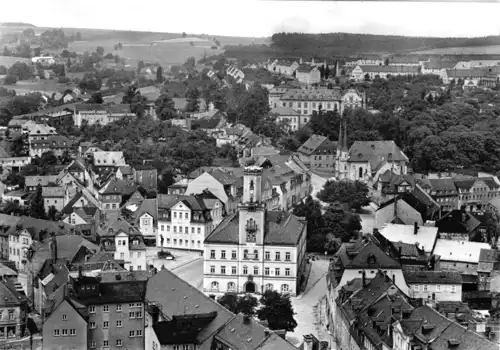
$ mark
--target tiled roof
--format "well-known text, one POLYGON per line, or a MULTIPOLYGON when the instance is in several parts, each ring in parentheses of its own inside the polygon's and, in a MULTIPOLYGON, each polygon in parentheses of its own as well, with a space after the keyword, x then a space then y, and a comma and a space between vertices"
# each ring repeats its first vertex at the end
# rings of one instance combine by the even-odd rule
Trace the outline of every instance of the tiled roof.
POLYGON ((131 114, 130 108, 130 104, 112 104, 108 105, 104 104, 75 104, 75 112, 78 113, 82 111, 104 111, 111 114, 131 114))
POLYGON ((99 166, 122 166, 126 165, 126 163, 124 157, 123 152, 119 151, 109 152, 111 151, 99 151, 93 153, 94 161, 94 165, 99 166))
POLYGON ((192 126, 197 126, 201 129, 216 129, 221 123, 222 118, 211 118, 209 119, 197 119, 192 121, 192 126))
MULTIPOLYGON (((313 134, 305 143, 301 145, 297 151, 306 155, 309 155, 314 154, 317 148, 321 146, 324 142, 328 140, 329 141, 326 136, 316 135, 318 134, 313 134)), ((332 150, 335 151, 335 148, 332 150)), ((332 146, 333 147, 333 143, 332 146)))
POLYGON ((326 101, 324 102, 333 101, 340 101, 341 97, 340 92, 333 89, 319 88, 313 89, 291 89, 286 92, 281 98, 282 101, 290 100, 295 101, 295 100, 306 101, 326 101))
POLYGON ((485 183, 490 189, 496 189, 500 187, 500 185, 495 181, 493 177, 477 177, 479 178, 461 179, 454 179, 454 180, 456 187, 464 189, 470 189, 476 182, 481 181, 485 183))
POLYGON ((289 107, 274 107, 276 108, 272 108, 269 113, 270 115, 289 116, 299 116, 300 114, 295 110, 289 107))
POLYGON ((417 226, 417 232, 415 235, 415 226, 413 225, 387 224, 380 232, 385 238, 392 242, 398 242, 400 241, 405 243, 414 244, 419 243, 420 248, 424 249, 425 252, 429 253, 433 250, 438 234, 438 228, 429 226, 417 226))
POLYGON ((157 224, 158 214, 157 200, 156 198, 154 199, 144 199, 141 203, 138 209, 134 214, 134 215, 136 219, 136 225, 138 225, 140 220, 141 216, 147 213, 153 217, 153 221, 155 226, 157 224))
POLYGON ((493 249, 483 249, 485 248, 481 249, 480 250, 479 262, 484 262, 493 263, 497 261, 498 259, 498 251, 493 249))
POLYGON ((99 296, 90 296, 86 297, 80 296, 75 299, 88 305, 95 305, 112 303, 112 304, 132 302, 144 302, 145 298, 147 281, 127 281, 100 283, 99 286, 99 296))
POLYGON ((42 187, 42 197, 44 198, 48 198, 57 197, 57 198, 66 196, 65 195, 65 188, 60 186, 56 186, 58 187, 42 187))
POLYGON ((404 154, 394 141, 355 141, 349 150, 349 162, 366 162, 370 161, 375 157, 379 157, 384 160, 390 161, 390 160, 398 162, 403 161, 407 162, 409 161, 408 157, 404 154))
POLYGON ((122 180, 114 178, 113 177, 105 186, 100 192, 103 195, 109 194, 113 194, 130 195, 135 192, 136 188, 136 186, 126 180, 122 180))
POLYGON ((11 307, 15 306, 20 305, 27 302, 27 298, 22 294, 17 291, 5 280, 1 279, 0 282, 0 295, 3 297, 0 301, 0 306, 5 308, 6 307, 11 307))
MULTIPOLYGON (((264 244, 269 245, 297 245, 302 235, 305 234, 304 230, 306 225, 300 218, 292 214, 275 211, 268 211, 265 216, 265 223, 264 244)), ((239 243, 239 212, 225 218, 205 240, 205 243, 239 243)))
POLYGON ((360 65, 361 70, 362 68, 363 73, 368 72, 375 73, 379 73, 396 74, 401 73, 418 74, 420 70, 421 69, 417 66, 401 66, 387 65, 389 66, 381 65, 360 65))
POLYGON ((0 214, 0 235, 6 236, 11 234, 14 235, 18 233, 18 226, 21 229, 34 229, 35 234, 33 238, 37 240, 45 237, 38 237, 45 229, 47 237, 52 232, 56 233, 56 235, 62 235, 66 234, 71 230, 72 226, 66 224, 60 221, 58 222, 33 218, 28 216, 16 216, 4 214, 0 214))
POLYGON ((436 243, 435 248, 433 253, 436 255, 440 255, 442 261, 457 261, 467 263, 478 263, 481 249, 491 249, 490 245, 487 243, 472 242, 445 240, 447 239, 438 239, 436 243))
POLYGON ((34 187, 38 185, 39 184, 42 186, 46 186, 50 183, 56 183, 58 176, 59 175, 45 175, 43 176, 37 175, 33 176, 26 176, 25 179, 25 186, 30 187, 34 187))
POLYGON ((472 234, 476 228, 477 228, 482 224, 479 220, 469 213, 458 209, 456 209, 449 212, 438 220, 436 224, 440 232, 447 233, 463 233, 472 234))
POLYGON ((456 64, 456 62, 454 61, 450 61, 434 60, 432 58, 430 62, 425 62, 424 64, 424 68, 427 69, 431 69, 435 70, 440 69, 449 69, 453 68, 456 64))
POLYGON ((306 64, 300 64, 298 68, 297 67, 297 72, 302 73, 310 73, 315 67, 310 66, 306 64))
POLYGON ((387 254, 376 242, 376 240, 372 239, 361 238, 354 242, 343 243, 341 247, 337 252, 335 256, 341 263, 344 268, 383 268, 392 268, 399 269, 402 267, 397 260, 397 257, 393 254, 396 252, 387 251, 387 254))
POLYGON ((462 284, 462 277, 459 272, 449 271, 413 271, 405 270, 404 273, 405 281, 410 284, 462 284))

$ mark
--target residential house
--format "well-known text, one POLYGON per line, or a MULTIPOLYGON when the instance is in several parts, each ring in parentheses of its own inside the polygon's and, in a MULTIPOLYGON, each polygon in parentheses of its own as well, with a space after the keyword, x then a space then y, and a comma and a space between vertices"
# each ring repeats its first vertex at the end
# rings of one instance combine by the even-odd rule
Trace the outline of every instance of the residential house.
POLYGON ((465 211, 465 207, 461 209, 454 209, 436 221, 436 225, 439 229, 440 238, 454 240, 462 241, 477 240, 474 238, 483 236, 486 232, 487 228, 471 213, 465 211))
POLYGON ((157 182, 158 177, 157 168, 146 167, 144 168, 139 168, 135 169, 135 184, 143 188, 147 191, 157 191, 157 182))
POLYGON ((423 299, 424 302, 430 300, 439 302, 442 301, 462 301, 462 277, 459 272, 447 271, 416 271, 404 270, 404 276, 407 284, 408 284, 411 297, 417 299, 423 299))
POLYGON ((55 186, 57 182, 58 176, 59 175, 33 175, 31 176, 26 176, 25 179, 25 190, 31 192, 36 191, 36 190, 38 186, 39 185, 43 187, 51 186, 55 186))
POLYGON ((156 240, 158 228, 158 211, 157 198, 153 199, 143 199, 137 209, 133 214, 135 222, 135 226, 138 227, 143 236, 148 238, 156 240))
POLYGON ((53 187, 42 187, 42 198, 43 196, 45 210, 48 211, 51 206, 54 206, 57 211, 60 212, 70 200, 70 192, 67 186, 55 186, 53 187))
MULTIPOLYGON (((188 105, 188 99, 186 98, 177 98, 175 97, 171 99, 174 101, 174 109, 179 112, 185 112, 188 105)), ((207 102, 204 98, 200 98, 199 101, 199 106, 198 110, 201 112, 206 111, 211 111, 215 109, 213 102, 211 102, 207 103, 207 102)))
POLYGON ((116 210, 120 208, 125 197, 132 195, 136 191, 136 186, 132 183, 126 180, 119 180, 115 178, 111 178, 101 189, 99 192, 99 200, 102 204, 101 205, 102 210, 116 210))
POLYGON ((245 77, 245 74, 238 68, 234 66, 229 66, 226 70, 226 74, 234 78, 237 83, 241 83, 245 77))
POLYGON ((319 69, 316 67, 312 67, 308 65, 304 64, 302 64, 295 70, 296 78, 300 83, 308 84, 306 85, 319 84, 321 81, 321 75, 319 69))
POLYGON ((367 65, 357 65, 351 73, 351 79, 357 81, 364 81, 367 75, 372 80, 378 77, 385 79, 390 76, 409 76, 418 75, 420 72, 420 66, 402 66, 388 65, 390 66, 380 65, 373 66, 367 65))
POLYGON ((269 106, 271 109, 274 108, 281 107, 281 97, 289 90, 297 87, 287 84, 283 84, 274 87, 270 89, 269 94, 269 106))
MULTIPOLYGON (((341 100, 342 100, 341 94, 339 90, 332 89, 328 89, 324 87, 316 87, 318 88, 310 87, 297 89, 288 89, 286 93, 282 95, 279 102, 281 103, 275 107, 287 107, 295 110, 305 117, 306 116, 311 116, 314 111, 319 112, 320 108, 323 111, 332 111, 336 110, 342 112, 341 100)), ((305 124, 309 121, 310 117, 301 121, 300 123, 305 124)))
POLYGON ((417 182, 421 188, 435 200, 440 206, 443 213, 446 213, 452 210, 459 208, 459 198, 458 191, 455 185, 455 183, 451 177, 445 177, 441 178, 436 178, 418 179, 417 182))
POLYGON ((377 173, 382 174, 387 170, 391 170, 393 173, 402 175, 407 174, 407 166, 409 162, 408 158, 398 146, 392 141, 355 141, 350 148, 347 162, 348 168, 348 178, 353 181, 357 180, 365 182, 371 181, 374 178, 378 178, 377 173))
POLYGON ((171 195, 181 195, 185 193, 187 189, 188 185, 193 179, 187 178, 183 178, 185 179, 181 179, 172 185, 168 187, 168 194, 171 195))
POLYGON ((73 301, 67 296, 48 317, 44 320, 43 329, 43 337, 45 346, 55 350, 76 349, 88 349, 87 337, 88 319, 88 314, 82 310, 78 310, 73 301))
POLYGON ((409 244, 416 244, 429 255, 433 252, 438 238, 438 228, 431 226, 419 226, 416 221, 413 225, 395 224, 390 223, 380 230, 380 234, 390 241, 393 242, 401 242, 409 244))
POLYGON ((341 101, 341 107, 340 111, 342 115, 345 110, 352 110, 357 108, 361 108, 366 109, 366 92, 361 92, 356 89, 348 89, 342 96, 341 101))
POLYGON ((147 270, 146 249, 143 236, 139 229, 129 224, 119 213, 108 213, 105 220, 103 220, 98 228, 98 232, 101 247, 107 252, 114 254, 114 259, 119 262, 123 263, 124 268, 131 271, 136 270, 147 270))
POLYGON ((200 129, 204 131, 210 136, 214 136, 218 134, 223 132, 221 129, 225 126, 226 122, 226 119, 222 118, 212 118, 210 119, 200 119, 192 120, 191 123, 191 127, 194 129, 200 129))
POLYGON ((304 121, 304 118, 301 119, 301 117, 299 113, 291 108, 287 107, 275 107, 270 110, 269 115, 276 118, 276 123, 281 126, 284 130, 289 131, 296 131, 300 129, 309 122, 309 117, 306 118, 307 121, 305 123, 301 123, 301 120, 304 121))
POLYGON ((170 271, 165 269, 159 272, 148 280, 146 295, 147 305, 145 337, 146 348, 158 350, 183 349, 224 349, 269 350, 273 349, 286 350, 297 349, 274 332, 267 329, 257 321, 252 318, 241 315, 235 315, 194 287, 180 278, 170 271), (168 286, 168 293, 165 292, 165 286, 168 286))
POLYGON ((41 140, 34 140, 30 142, 30 147, 29 152, 32 157, 36 156, 41 157, 43 153, 49 152, 53 152, 54 156, 61 157, 67 152, 69 156, 73 155, 75 152, 75 148, 73 144, 73 141, 64 136, 56 135, 58 136, 49 136, 45 139, 41 140))
POLYGON ((421 73, 423 74, 430 75, 430 74, 434 75, 438 75, 441 79, 445 79, 446 77, 446 70, 452 69, 456 64, 456 62, 454 61, 438 60, 431 58, 429 62, 424 62, 421 66, 421 73))
POLYGON ((478 178, 454 179, 455 185, 458 191, 458 208, 460 208, 464 205, 472 209, 476 208, 480 209, 484 206, 492 199, 500 196, 500 184, 496 177, 476 177, 478 178))
POLYGON ((126 165, 128 166, 119 166, 116 172, 115 177, 120 180, 131 181, 132 183, 135 179, 135 170, 133 167, 126 165))
POLYGON ((52 127, 45 124, 40 124, 33 121, 29 121, 22 125, 22 132, 28 136, 28 141, 31 146, 32 141, 39 140, 47 140, 51 136, 56 136, 57 134, 56 130, 52 127))
POLYGON ((0 278, 0 294, 2 297, 0 300, 0 343, 9 340, 23 338, 29 334, 27 326, 28 320, 28 305, 29 301, 25 294, 17 291, 13 283, 0 278))
POLYGON ((80 232, 83 237, 91 242, 98 243, 97 228, 100 224, 101 212, 97 207, 89 206, 75 207, 67 205, 62 211, 63 216, 62 221, 67 224, 75 227, 78 232, 80 232))
POLYGON ((335 159, 336 161, 336 155, 337 143, 330 141, 327 137, 314 134, 313 133, 307 141, 298 148, 297 153, 300 160, 312 170, 317 170, 329 172, 335 172, 336 168, 335 159))
POLYGON ((25 156, 27 157, 8 157, 0 158, 0 165, 3 169, 7 169, 15 173, 19 172, 24 166, 31 164, 31 159, 33 159, 29 156, 25 156))
POLYGON ((120 166, 125 166, 127 165, 122 151, 98 151, 92 153, 93 161, 93 166, 101 170, 113 170, 120 166))
POLYGON ((53 313, 54 317, 61 317, 53 327, 53 334, 48 333, 46 339, 44 336, 44 347, 55 349, 59 346, 65 349, 75 347, 75 343, 70 341, 73 337, 75 342, 82 338, 86 340, 88 349, 122 348, 127 349, 145 349, 144 333, 146 309, 144 305, 146 290, 146 281, 125 281, 101 282, 100 277, 89 277, 81 275, 76 278, 70 280, 71 290, 69 301, 76 310, 79 315, 71 318, 67 317, 67 321, 63 320, 64 312, 58 309, 68 310, 67 316, 74 313, 66 303, 61 303, 53 313), (64 329, 68 334, 73 329, 75 334, 67 336, 67 339, 61 339, 64 329), (86 337, 76 336, 82 331, 86 337), (64 328, 54 328, 59 325, 64 328))
POLYGON ((461 273, 463 278, 463 283, 465 290, 474 290, 477 288, 478 280, 478 268, 481 249, 490 249, 491 247, 488 243, 484 243, 464 241, 459 241, 444 239, 437 239, 433 253, 440 256, 440 266, 443 271, 456 271, 461 273))
POLYGON ((205 239, 222 220, 224 212, 223 203, 214 196, 209 197, 205 195, 164 195, 160 194, 157 199, 158 203, 158 230, 157 246, 182 249, 197 250, 203 250, 203 243, 205 239))
POLYGON ((244 174, 243 195, 237 212, 226 217, 205 240, 204 249, 204 291, 212 293, 234 292, 239 293, 261 293, 269 289, 295 295, 299 292, 300 286, 304 280, 307 224, 303 219, 288 213, 272 211, 266 211, 265 206, 262 200, 263 170, 259 166, 245 167, 244 174), (255 244, 261 245, 261 250, 250 248, 255 244), (282 236, 281 232, 288 232, 282 236))
POLYGON ((498 264, 500 261, 500 256, 497 250, 491 249, 481 249, 480 251, 478 269, 477 268, 478 276, 478 291, 491 291, 490 281, 491 282, 492 273, 495 268, 495 264, 498 264))
POLYGON ((298 68, 299 67, 299 63, 295 61, 291 61, 283 59, 280 59, 272 68, 272 72, 275 73, 284 75, 289 76, 291 77, 298 68))
POLYGON ((412 191, 397 195, 391 199, 381 204, 375 212, 375 227, 381 228, 390 223, 397 223, 407 225, 411 225, 415 223, 419 226, 423 225, 429 220, 434 219, 439 212, 440 208, 435 201, 418 187, 417 187, 412 191))
POLYGON ((98 123, 101 125, 106 125, 112 122, 128 117, 132 117, 136 115, 130 111, 130 104, 75 104, 74 107, 74 113, 73 117, 75 126, 80 127, 84 121, 89 125, 92 125, 98 123))

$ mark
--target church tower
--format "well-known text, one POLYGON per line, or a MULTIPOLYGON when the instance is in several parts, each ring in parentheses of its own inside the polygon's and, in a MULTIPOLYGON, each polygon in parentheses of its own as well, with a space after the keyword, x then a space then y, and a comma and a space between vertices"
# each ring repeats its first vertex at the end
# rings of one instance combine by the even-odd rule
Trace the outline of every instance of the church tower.
POLYGON ((342 117, 341 119, 339 130, 339 138, 337 146, 336 161, 336 176, 338 180, 343 180, 348 179, 348 167, 347 163, 349 150, 348 148, 347 129, 347 125, 345 121, 342 121, 342 117))
POLYGON ((262 245, 264 241, 265 205, 262 201, 262 176, 263 170, 261 167, 253 166, 244 167, 243 186, 243 194, 241 202, 238 206, 239 224, 239 244, 244 245, 253 246, 257 244, 262 245))

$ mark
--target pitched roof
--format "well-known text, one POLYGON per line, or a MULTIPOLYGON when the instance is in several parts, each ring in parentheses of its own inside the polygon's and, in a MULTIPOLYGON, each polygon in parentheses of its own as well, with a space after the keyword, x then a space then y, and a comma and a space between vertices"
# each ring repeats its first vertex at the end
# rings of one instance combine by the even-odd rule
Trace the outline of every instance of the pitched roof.
POLYGON ((468 263, 478 263, 481 249, 489 249, 492 247, 487 243, 483 243, 466 241, 455 241, 443 239, 438 239, 436 242, 435 248, 433 253, 436 255, 440 255, 442 261, 456 261, 468 263))
POLYGON ((410 284, 462 284, 462 277, 459 272, 451 271, 418 271, 404 270, 405 281, 410 284))
POLYGON ((34 187, 38 185, 39 184, 42 186, 48 186, 50 182, 55 184, 58 178, 58 175, 42 175, 44 176, 38 175, 34 175, 36 176, 26 176, 25 179, 25 186, 30 187, 34 187))
POLYGON ((493 249, 485 249, 483 247, 480 251, 479 262, 481 262, 494 263, 498 258, 498 251, 493 249))
POLYGON ((326 142, 325 149, 329 148, 331 152, 336 152, 336 145, 330 141, 327 137, 315 134, 314 134, 310 136, 310 137, 305 143, 301 145, 297 151, 306 155, 316 154, 315 153, 315 151, 322 146, 326 142))
POLYGON ((355 141, 349 149, 349 162, 371 162, 374 157, 389 161, 391 160, 396 162, 403 161, 407 162, 409 161, 408 157, 404 154, 394 141, 355 141))
MULTIPOLYGON (((267 211, 265 216, 264 239, 264 244, 269 245, 296 245, 304 233, 306 225, 301 218, 289 213, 285 213, 277 211, 267 211)), ((234 214, 226 217, 205 240, 205 243, 239 243, 239 213, 234 214)))
POLYGON ((147 281, 141 280, 136 280, 132 281, 118 281, 102 283, 99 283, 99 295, 81 296, 76 297, 77 300, 88 305, 95 305, 112 303, 112 304, 132 302, 144 302, 145 298, 147 281))
POLYGON ((417 66, 407 66, 387 65, 389 66, 383 65, 359 65, 363 72, 379 73, 396 74, 401 73, 418 74, 421 68, 417 66))
POLYGON ((315 101, 323 101, 327 102, 332 101, 340 101, 341 97, 340 93, 337 89, 317 88, 312 88, 308 89, 289 89, 281 98, 282 101, 288 100, 315 101))
POLYGON ((2 297, 0 304, 3 307, 11 307, 15 306, 20 305, 27 302, 27 297, 19 292, 14 288, 5 280, 1 279, 0 282, 0 294, 2 297))
POLYGON ((420 243, 418 244, 424 251, 428 253, 432 252, 438 236, 438 228, 430 226, 417 226, 417 233, 415 234, 415 225, 388 224, 379 232, 391 242, 402 242, 412 244, 420 243))
POLYGON ((51 197, 49 198, 55 197, 59 198, 60 197, 64 197, 65 195, 65 188, 61 186, 56 186, 54 187, 42 187, 42 197, 44 198, 51 197))
POLYGON ((122 151, 98 151, 93 153, 94 161, 94 165, 99 166, 122 166, 126 165, 125 159, 122 151))
POLYGON ((390 247, 382 247, 377 240, 369 238, 360 238, 354 242, 343 243, 342 245, 335 255, 335 258, 342 264, 345 269, 364 268, 370 269, 377 268, 391 268, 400 269, 401 266, 394 254, 395 252, 390 250, 390 247))
POLYGON ((459 179, 454 179, 454 180, 456 187, 464 189, 470 189, 475 183, 479 181, 483 181, 490 189, 496 189, 500 187, 500 185, 495 181, 493 177, 477 177, 479 178, 459 179))
POLYGON ((270 115, 287 116, 300 116, 300 113, 293 109, 289 107, 275 107, 271 109, 269 113, 270 115))
POLYGON ((197 126, 201 129, 216 129, 221 123, 222 119, 220 118, 213 118, 207 119, 209 118, 206 118, 202 119, 197 119, 192 121, 192 125, 196 125, 197 126))
POLYGON ((31 146, 33 149, 40 148, 48 148, 46 147, 55 148, 69 148, 73 147, 73 141, 64 136, 60 135, 56 135, 54 136, 48 136, 46 139, 42 140, 32 140, 31 142, 31 146))

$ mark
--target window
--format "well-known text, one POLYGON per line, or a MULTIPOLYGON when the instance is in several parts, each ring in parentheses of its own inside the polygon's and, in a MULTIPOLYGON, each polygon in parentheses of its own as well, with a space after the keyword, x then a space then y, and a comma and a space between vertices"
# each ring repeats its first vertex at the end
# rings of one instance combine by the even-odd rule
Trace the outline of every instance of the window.
POLYGON ((244 251, 243 258, 244 260, 248 259, 248 250, 245 249, 244 251))
POLYGON ((185 234, 188 234, 189 232, 189 227, 186 226, 185 229, 185 234))
POLYGON ((134 330, 130 330, 129 333, 129 337, 135 337, 135 331, 134 330))
POLYGON ((116 312, 121 312, 122 310, 122 305, 121 304, 117 304, 116 307, 116 312))
POLYGON ((441 291, 441 286, 440 285, 436 285, 436 291, 439 292, 441 291))
POLYGON ((219 289, 219 285, 217 281, 213 281, 211 284, 211 290, 214 291, 218 291, 219 289))
POLYGON ((116 323, 116 327, 121 328, 122 326, 122 321, 121 320, 117 320, 116 323))
POLYGON ((245 266, 243 266, 243 274, 246 275, 248 274, 248 268, 245 264, 245 266))
POLYGON ((76 329, 70 329, 69 332, 70 336, 76 336, 76 329))
POLYGON ((452 285, 451 288, 452 293, 456 293, 456 285, 452 285))
POLYGON ((138 337, 142 337, 142 330, 136 330, 136 336, 138 337))
POLYGON ((96 311, 95 310, 95 306, 89 306, 89 313, 95 313, 96 311))
POLYGON ((185 219, 188 219, 189 218, 189 214, 187 213, 185 213, 185 219))
POLYGON ((90 326, 89 324, 90 329, 95 329, 96 327, 96 323, 94 322, 90 322, 90 326))
POLYGON ((90 341, 90 348, 96 348, 96 341, 90 341))
POLYGON ((253 256, 254 254, 254 260, 258 260, 259 258, 258 250, 254 250, 253 256))
POLYGON ((103 312, 109 312, 109 306, 108 305, 104 305, 103 308, 103 312))
POLYGON ((103 347, 109 347, 109 341, 108 340, 104 340, 103 343, 103 347))
POLYGON ((232 266, 231 271, 231 272, 233 275, 237 274, 237 270, 236 266, 232 266))
POLYGON ((170 225, 167 225, 167 232, 170 232, 170 225))
POLYGON ((223 250, 221 252, 221 259, 226 259, 226 252, 227 251, 223 250))
POLYGON ((228 282, 227 290, 230 291, 235 291, 236 287, 235 288, 235 283, 233 282, 228 282))
POLYGON ((142 319, 143 318, 142 313, 142 311, 137 311, 136 314, 136 318, 138 319, 142 319))
MULTIPOLYGON (((177 212, 173 212, 173 216, 176 220, 177 216, 177 212)), ((174 230, 175 232, 175 229, 174 230)))
POLYGON ((210 267, 210 273, 214 274, 215 272, 215 267, 216 266, 212 265, 210 267))
POLYGON ((226 274, 226 266, 221 266, 221 274, 226 274))
POLYGON ((176 233, 177 231, 177 226, 173 226, 173 232, 176 233))
POLYGON ((285 255, 285 259, 286 261, 290 261, 291 260, 291 256, 290 252, 286 252, 285 255))
POLYGON ((266 276, 270 275, 270 269, 271 268, 267 267, 265 269, 265 274, 266 276))
POLYGON ((104 321, 103 323, 103 327, 104 329, 108 329, 109 327, 109 321, 104 321))
POLYGON ((185 344, 182 345, 182 350, 189 350, 189 345, 185 344))
POLYGON ((122 260, 126 259, 125 258, 124 252, 121 252, 120 255, 120 259, 122 260))
POLYGON ((198 227, 197 229, 197 233, 200 234, 201 232, 201 228, 198 227))
POLYGON ((62 315, 62 320, 66 321, 67 319, 67 315, 65 314, 62 315))
POLYGON ((236 250, 233 250, 231 254, 232 254, 231 257, 231 259, 236 259, 237 258, 237 254, 236 250))
POLYGON ((215 259, 215 250, 211 250, 210 253, 210 257, 211 259, 215 259))
POLYGON ((280 274, 280 269, 279 268, 275 268, 275 276, 279 276, 280 274))
POLYGON ((121 347, 122 345, 122 340, 121 339, 117 339, 116 341, 116 345, 117 347, 121 347))
POLYGON ((276 252, 275 255, 275 260, 279 261, 280 259, 280 252, 276 252))
POLYGON ((53 336, 59 337, 60 335, 60 330, 58 329, 54 329, 53 332, 53 336))
POLYGON ((290 268, 285 268, 285 276, 290 276, 290 268))
POLYGON ((289 286, 288 284, 284 284, 282 285, 281 286, 281 293, 285 293, 289 292, 289 286))
POLYGON ((62 336, 68 336, 68 329, 62 329, 62 336))
POLYGON ((254 275, 259 275, 259 268, 256 266, 254 266, 254 275))
POLYGON ((419 291, 419 285, 414 285, 414 289, 415 291, 419 291))
POLYGON ((135 312, 129 312, 129 317, 130 319, 134 319, 135 317, 135 312))

